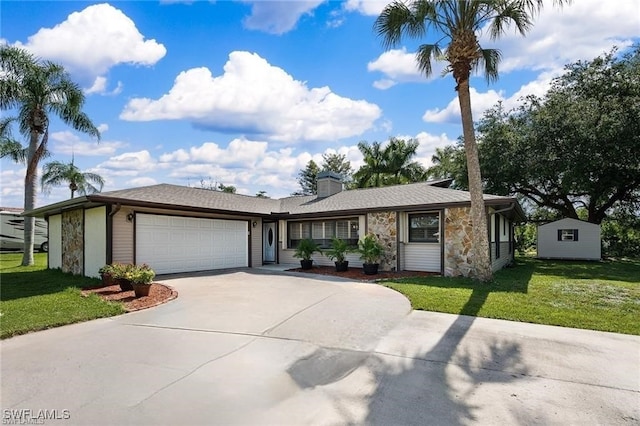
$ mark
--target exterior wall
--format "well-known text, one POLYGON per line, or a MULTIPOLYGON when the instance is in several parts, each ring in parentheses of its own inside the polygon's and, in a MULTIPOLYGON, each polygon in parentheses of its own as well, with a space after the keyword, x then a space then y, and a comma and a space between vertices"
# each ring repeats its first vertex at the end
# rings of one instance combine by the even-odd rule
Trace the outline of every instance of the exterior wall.
POLYGON ((491 254, 492 270, 496 271, 501 269, 513 261, 514 257, 513 247, 510 240, 511 236, 511 221, 506 217, 498 213, 499 220, 498 239, 496 241, 495 216, 490 216, 490 221, 491 225, 490 230, 490 244, 491 254), (500 247, 500 257, 496 257, 497 253, 496 249, 498 244, 500 247))
POLYGON ((106 262, 107 249, 106 220, 106 207, 99 207, 85 210, 84 254, 84 276, 99 277, 98 271, 106 262))
POLYGON ((387 211, 383 212, 367 213, 367 234, 371 233, 375 235, 384 248, 384 253, 380 261, 380 270, 385 271, 395 271, 397 267, 398 251, 397 228, 397 213, 394 211, 387 211))
POLYGON ((84 264, 84 213, 83 209, 77 209, 68 211, 62 213, 61 228, 62 264, 62 271, 76 275, 82 275, 84 264))
POLYGON ((538 228, 537 249, 539 258, 560 259, 568 259, 601 260, 601 250, 600 225, 569 218, 558 221, 539 226, 538 228), (558 241, 557 234, 560 229, 578 229, 578 241, 558 241))
POLYGON ((48 268, 53 269, 62 269, 62 214, 58 214, 48 217, 48 239, 49 243, 48 260, 48 268))
POLYGON ((127 215, 133 211, 131 209, 121 208, 112 218, 112 263, 134 263, 134 223, 127 221, 127 215))
POLYGON ((262 265, 263 261, 263 248, 262 233, 263 235, 262 219, 256 218, 252 220, 249 226, 250 234, 251 234, 250 241, 250 260, 249 267, 257 267, 262 265), (252 223, 256 223, 255 227, 252 223))
MULTIPOLYGON (((289 264, 293 267, 299 267, 300 263, 300 259, 293 256, 296 250, 287 248, 287 220, 280 220, 278 223, 278 240, 279 262, 281 264, 289 264)), ((314 253, 312 257, 315 265, 326 266, 334 266, 334 262, 322 254, 314 253)), ((349 266, 355 267, 357 268, 362 267, 362 261, 358 253, 351 253, 346 255, 346 260, 349 261, 349 266)), ((359 220, 359 229, 364 229, 365 217, 360 215, 359 220)), ((364 236, 362 232, 360 232, 360 239, 364 236)))
MULTIPOLYGON (((400 270, 415 271, 424 271, 441 273, 442 243, 442 238, 439 243, 415 242, 409 242, 409 213, 401 213, 399 217, 400 218, 399 241, 398 255, 400 260, 400 270)), ((440 220, 443 221, 443 214, 440 212, 440 220)))
POLYGON ((472 224, 470 212, 470 207, 445 208, 445 222, 444 253, 445 257, 444 262, 444 276, 470 276, 473 267, 472 244, 472 224))

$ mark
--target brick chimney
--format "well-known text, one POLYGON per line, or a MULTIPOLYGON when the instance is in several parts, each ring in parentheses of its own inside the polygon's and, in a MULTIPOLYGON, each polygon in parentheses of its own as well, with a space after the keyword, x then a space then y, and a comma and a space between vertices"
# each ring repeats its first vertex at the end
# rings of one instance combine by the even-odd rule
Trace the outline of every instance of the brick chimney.
POLYGON ((317 174, 317 198, 325 198, 335 194, 341 192, 343 188, 341 177, 340 175, 334 172, 330 171, 323 171, 317 174))

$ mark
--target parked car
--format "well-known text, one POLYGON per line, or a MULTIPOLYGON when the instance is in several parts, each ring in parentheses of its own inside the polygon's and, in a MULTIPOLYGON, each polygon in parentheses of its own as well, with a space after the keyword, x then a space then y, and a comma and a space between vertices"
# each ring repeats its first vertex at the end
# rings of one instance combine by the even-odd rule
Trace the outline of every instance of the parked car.
MULTIPOLYGON (((11 211, 0 211, 0 250, 24 250, 24 218, 19 212, 11 211)), ((34 249, 44 252, 48 252, 48 238, 47 221, 36 217, 35 221, 34 244, 34 249)))

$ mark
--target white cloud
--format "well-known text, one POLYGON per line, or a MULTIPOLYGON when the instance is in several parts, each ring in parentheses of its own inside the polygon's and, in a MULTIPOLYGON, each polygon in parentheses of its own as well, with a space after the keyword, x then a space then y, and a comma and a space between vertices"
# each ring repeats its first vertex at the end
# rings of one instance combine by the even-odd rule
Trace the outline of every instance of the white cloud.
POLYGON ((109 128, 108 124, 104 123, 102 123, 97 126, 98 131, 102 134, 108 131, 109 129, 109 128))
POLYGON ((376 59, 368 63, 367 68, 369 72, 382 72, 386 77, 378 80, 373 84, 375 88, 383 90, 387 89, 400 82, 424 82, 432 80, 440 76, 445 64, 441 61, 432 61, 432 73, 428 78, 419 70, 415 52, 407 53, 405 46, 400 49, 392 49, 384 52, 376 59))
POLYGON ((620 0, 615 2, 615 7, 610 3, 599 0, 579 0, 560 8, 553 6, 552 2, 547 0, 543 10, 535 20, 532 30, 524 37, 512 31, 496 42, 488 41, 488 34, 484 33, 480 43, 487 47, 497 47, 502 51, 503 59, 500 65, 500 73, 524 69, 549 70, 560 68, 566 64, 581 60, 589 60, 611 49, 614 44, 623 47, 630 46, 632 38, 637 38, 640 33, 639 29, 640 3, 636 0, 620 0))
POLYGON ((268 33, 280 35, 293 29, 301 17, 306 14, 311 14, 313 10, 319 6, 325 0, 312 0, 310 1, 252 1, 246 2, 252 4, 251 14, 243 20, 244 28, 263 31, 268 33))
POLYGON ((392 2, 389 0, 347 0, 344 4, 344 9, 348 11, 356 11, 364 15, 369 16, 378 16, 382 11, 387 4, 392 2))
POLYGON ((126 182, 127 185, 133 187, 154 185, 158 183, 154 178, 146 177, 139 177, 137 178, 131 179, 126 182))
MULTIPOLYGON (((52 142, 52 151, 56 153, 80 156, 107 156, 112 155, 120 148, 126 146, 126 143, 117 141, 103 141, 99 142, 95 141, 88 142, 83 140, 76 134, 69 131, 53 132, 50 136, 52 142)), ((99 125, 99 131, 101 126, 107 125, 99 125)), ((106 129, 101 131, 106 131, 106 129)))
POLYGON ((110 170, 112 173, 116 172, 120 172, 124 175, 136 176, 139 172, 147 172, 156 169, 157 162, 146 149, 141 151, 124 153, 110 158, 109 160, 100 164, 97 168, 110 170))
MULTIPOLYGON (((454 97, 444 109, 435 108, 426 111, 422 118, 426 122, 438 123, 447 122, 454 122, 459 123, 460 119, 460 110, 458 98, 454 97)), ((502 92, 498 92, 491 90, 484 93, 480 93, 474 88, 470 88, 472 112, 474 119, 479 119, 483 112, 494 105, 500 100, 504 99, 502 92)))
POLYGON ((215 77, 208 68, 196 68, 181 72, 177 77, 171 90, 159 99, 138 98, 130 99, 119 117, 130 121, 146 121, 166 119, 189 119, 196 125, 221 131, 236 131, 244 134, 263 135, 269 139, 290 142, 302 140, 333 140, 359 135, 373 126, 374 121, 380 117, 381 111, 377 105, 361 100, 354 100, 337 95, 328 87, 308 88, 305 83, 297 80, 280 68, 273 66, 255 53, 236 51, 231 53, 224 67, 224 75, 215 77))
POLYGON ((138 65, 151 66, 165 56, 166 50, 164 46, 152 39, 147 41, 136 27, 135 23, 120 10, 106 3, 89 6, 81 11, 70 14, 66 20, 52 28, 42 28, 35 34, 29 37, 26 43, 15 43, 19 46, 24 47, 38 56, 62 63, 69 71, 79 73, 93 78, 95 90, 99 89, 101 85, 106 89, 106 81, 95 80, 95 76, 103 76, 113 66, 124 63, 138 65))

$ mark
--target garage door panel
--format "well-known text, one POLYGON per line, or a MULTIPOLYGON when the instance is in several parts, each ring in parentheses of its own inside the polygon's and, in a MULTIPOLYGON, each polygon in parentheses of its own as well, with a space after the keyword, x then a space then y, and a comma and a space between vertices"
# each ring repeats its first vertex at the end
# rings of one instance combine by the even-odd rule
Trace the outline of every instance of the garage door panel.
POLYGON ((136 263, 147 263, 158 273, 186 272, 203 270, 242 267, 248 266, 248 226, 246 221, 177 217, 159 215, 137 214, 136 219, 136 263))

